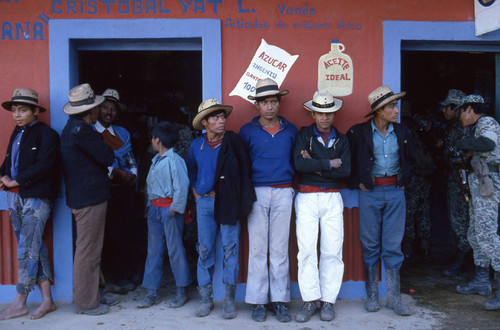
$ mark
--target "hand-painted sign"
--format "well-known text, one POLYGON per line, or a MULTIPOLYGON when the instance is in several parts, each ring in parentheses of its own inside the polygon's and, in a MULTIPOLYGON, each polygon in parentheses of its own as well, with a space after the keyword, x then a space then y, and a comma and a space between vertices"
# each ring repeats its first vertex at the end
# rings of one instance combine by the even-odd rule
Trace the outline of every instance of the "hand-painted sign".
POLYGON ((495 30, 500 29, 500 0, 475 0, 475 33, 477 37, 484 34, 495 30))
POLYGON ((334 96, 346 96, 352 94, 353 88, 353 64, 351 59, 347 54, 343 53, 345 49, 344 45, 337 40, 332 40, 330 52, 321 56, 318 62, 318 90, 325 90, 334 96))

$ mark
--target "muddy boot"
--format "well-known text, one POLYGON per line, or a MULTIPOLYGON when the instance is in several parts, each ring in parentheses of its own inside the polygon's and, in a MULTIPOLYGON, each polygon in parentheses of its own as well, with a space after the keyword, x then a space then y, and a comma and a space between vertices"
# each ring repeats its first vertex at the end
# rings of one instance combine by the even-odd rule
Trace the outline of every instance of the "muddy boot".
POLYGON ((188 299, 187 292, 187 287, 177 287, 176 294, 176 296, 169 301, 168 306, 171 308, 177 308, 182 306, 186 303, 188 299))
POLYGON ((212 285, 208 285, 203 287, 198 287, 198 289, 200 297, 200 304, 197 310, 196 311, 196 316, 201 317, 203 317, 209 315, 211 311, 214 307, 213 298, 213 292, 212 285))
POLYGON ((232 319, 236 317, 235 298, 235 292, 236 286, 234 285, 226 285, 225 288, 225 296, 223 304, 223 317, 226 319, 232 319))
POLYGON ((403 303, 401 299, 400 288, 400 280, 399 269, 394 269, 390 270, 386 270, 386 279, 388 288, 387 291, 387 307, 393 309, 395 313, 404 316, 412 315, 412 311, 405 305, 403 303))
POLYGON ((379 304, 378 287, 378 265, 377 265, 367 268, 366 273, 365 287, 366 287, 367 296, 365 304, 365 309, 369 312, 377 312, 380 308, 379 304))
POLYGON ((491 295, 492 291, 491 284, 489 278, 489 267, 482 267, 476 266, 474 278, 469 282, 465 284, 459 285, 455 288, 457 292, 463 294, 477 294, 486 296, 491 295))
POLYGON ((465 261, 465 253, 462 251, 458 251, 456 259, 454 263, 442 272, 443 276, 454 277, 459 276, 462 274, 461 270, 464 265, 465 261))
POLYGON ((497 289, 493 299, 486 303, 485 308, 487 310, 500 310, 500 272, 495 272, 495 278, 497 286, 497 289))

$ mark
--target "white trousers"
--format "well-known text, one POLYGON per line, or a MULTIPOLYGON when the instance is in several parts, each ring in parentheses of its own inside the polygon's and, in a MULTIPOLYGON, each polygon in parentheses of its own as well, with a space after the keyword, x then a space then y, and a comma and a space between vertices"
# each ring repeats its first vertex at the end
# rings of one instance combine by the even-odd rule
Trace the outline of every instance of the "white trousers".
POLYGON ((269 302, 290 302, 289 258, 288 254, 290 223, 294 190, 289 188, 255 187, 257 198, 252 210, 248 217, 249 247, 249 261, 245 301, 250 304, 265 304, 269 302))
POLYGON ((296 219, 296 233, 298 245, 298 282, 303 301, 310 301, 319 300, 331 303, 335 302, 341 287, 344 269, 342 258, 342 252, 344 231, 343 226, 343 201, 339 192, 328 192, 326 193, 298 193, 295 201, 296 219), (318 257, 317 244, 319 233, 319 228, 321 233, 319 270, 318 267, 318 257))

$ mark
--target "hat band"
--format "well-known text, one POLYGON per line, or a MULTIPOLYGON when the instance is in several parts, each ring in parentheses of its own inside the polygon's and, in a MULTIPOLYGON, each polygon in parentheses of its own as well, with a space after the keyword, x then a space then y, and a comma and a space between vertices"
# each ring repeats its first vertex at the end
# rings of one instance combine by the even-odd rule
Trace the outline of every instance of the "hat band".
POLYGON ((25 96, 13 96, 12 98, 12 102, 19 101, 29 101, 34 102, 38 104, 38 99, 36 98, 25 96))
POLYGON ((69 102, 71 106, 76 107, 80 106, 85 105, 93 104, 95 100, 95 96, 93 96, 84 100, 72 102, 72 101, 69 102))
POLYGON ((395 95, 392 91, 390 93, 386 94, 374 102, 372 103, 371 108, 374 109, 381 103, 385 100, 395 95))
POLYGON ((279 89, 274 85, 267 85, 269 86, 264 86, 257 88, 256 89, 256 95, 263 92, 271 91, 275 91, 279 92, 279 89))
POLYGON ((324 104, 320 104, 313 101, 312 104, 314 107, 319 108, 330 108, 335 106, 335 102, 324 104))
POLYGON ((107 100, 110 100, 115 102, 119 102, 119 101, 116 97, 112 96, 105 96, 106 101, 107 100))

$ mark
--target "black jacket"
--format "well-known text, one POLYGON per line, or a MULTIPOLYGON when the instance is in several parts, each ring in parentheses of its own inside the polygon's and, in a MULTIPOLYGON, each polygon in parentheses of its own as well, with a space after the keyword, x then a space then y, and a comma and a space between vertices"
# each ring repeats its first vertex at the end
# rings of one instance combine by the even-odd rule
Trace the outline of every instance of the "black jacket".
MULTIPOLYGON (((44 123, 40 122, 36 122, 31 126, 26 127, 19 145, 19 154, 18 173, 16 180, 19 184, 19 193, 22 198, 56 198, 59 188, 60 166, 60 158, 59 137, 57 132, 44 123)), ((8 175, 11 178, 11 160, 12 144, 18 132, 17 126, 10 138, 5 159, 0 169, 0 176, 8 175)))
POLYGON ((214 218, 218 223, 228 225, 234 225, 237 220, 244 218, 249 214, 252 209, 256 197, 251 178, 251 170, 249 157, 246 150, 239 136, 231 131, 226 131, 220 149, 217 160, 214 188, 215 193, 214 210, 214 218))
POLYGON ((349 147, 349 143, 345 135, 341 134, 334 128, 336 135, 336 140, 329 149, 319 142, 313 130, 314 124, 304 128, 297 134, 294 156, 294 163, 299 175, 299 184, 319 187, 332 188, 339 188, 339 179, 348 177, 350 175, 351 159, 349 147), (342 164, 339 168, 331 169, 329 159, 341 158, 342 164), (301 150, 306 150, 312 159, 303 158, 301 154, 301 150))
MULTIPOLYGON (((373 134, 370 120, 363 123, 355 125, 348 130, 347 134, 350 144, 352 159, 351 177, 349 182, 352 189, 357 188, 361 182, 366 188, 370 190, 374 188, 374 179, 372 173, 375 157, 374 158, 373 134)), ((399 147, 400 167, 397 184, 400 187, 406 186, 411 176, 414 162, 414 149, 410 131, 403 125, 394 122, 394 131, 396 135, 399 147)))
POLYGON ((77 117, 70 117, 61 134, 61 147, 64 175, 66 190, 66 202, 69 207, 75 209, 99 204, 110 199, 110 182, 107 167, 112 165, 114 158, 114 152, 108 145, 103 142, 101 135, 82 119, 77 117))

